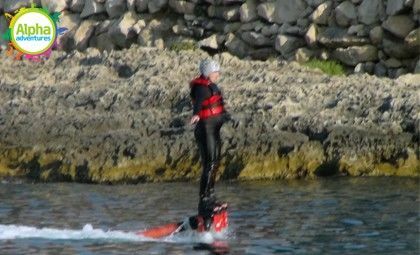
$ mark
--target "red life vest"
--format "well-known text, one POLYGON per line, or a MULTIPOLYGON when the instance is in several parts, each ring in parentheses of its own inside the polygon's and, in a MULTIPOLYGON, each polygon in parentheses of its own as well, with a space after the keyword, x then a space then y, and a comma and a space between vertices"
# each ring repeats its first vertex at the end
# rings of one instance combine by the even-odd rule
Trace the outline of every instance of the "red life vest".
MULTIPOLYGON (((202 119, 206 119, 213 116, 216 116, 225 112, 222 96, 220 92, 215 92, 210 88, 211 82, 210 80, 202 76, 200 76, 191 81, 190 85, 191 89, 195 86, 204 86, 208 88, 211 92, 211 96, 202 102, 202 106, 201 109, 198 114, 201 120, 202 119)), ((194 105, 194 99, 192 99, 193 103, 194 105)))

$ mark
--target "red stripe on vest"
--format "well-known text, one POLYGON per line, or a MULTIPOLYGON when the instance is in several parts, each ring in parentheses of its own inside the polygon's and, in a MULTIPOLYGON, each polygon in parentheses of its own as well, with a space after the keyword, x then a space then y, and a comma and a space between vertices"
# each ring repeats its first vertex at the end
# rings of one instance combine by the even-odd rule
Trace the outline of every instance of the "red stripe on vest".
POLYGON ((202 105, 205 106, 217 103, 217 102, 222 100, 222 97, 219 95, 214 95, 212 96, 208 99, 204 100, 202 105))

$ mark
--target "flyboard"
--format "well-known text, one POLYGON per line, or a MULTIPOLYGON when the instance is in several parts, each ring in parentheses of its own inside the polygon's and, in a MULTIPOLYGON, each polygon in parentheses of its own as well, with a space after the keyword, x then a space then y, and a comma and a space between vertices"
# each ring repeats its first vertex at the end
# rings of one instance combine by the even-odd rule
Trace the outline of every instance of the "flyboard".
POLYGON ((195 233, 199 234, 210 233, 217 238, 221 236, 227 232, 228 224, 228 217, 227 204, 223 203, 215 207, 212 214, 212 223, 209 229, 206 230, 203 217, 199 215, 189 217, 183 221, 172 223, 167 224, 150 228, 140 231, 136 232, 136 235, 153 239, 161 239, 167 237, 176 235, 180 233, 189 231, 195 233))

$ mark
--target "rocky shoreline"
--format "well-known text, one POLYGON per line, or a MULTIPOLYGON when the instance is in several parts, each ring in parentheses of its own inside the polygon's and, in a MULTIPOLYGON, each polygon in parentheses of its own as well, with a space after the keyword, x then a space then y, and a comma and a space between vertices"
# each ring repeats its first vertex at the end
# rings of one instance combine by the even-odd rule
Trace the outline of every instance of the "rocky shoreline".
MULTIPOLYGON (((78 50, 83 51, 90 46, 105 51, 109 51, 127 48, 134 44, 148 47, 169 48, 184 44, 200 47, 210 52, 228 52, 241 58, 264 60, 275 58, 305 62, 312 58, 339 61, 351 73, 366 73, 395 78, 406 73, 420 73, 420 0, 279 0, 275 1, 257 0, 94 0, 0 0, 0 12, 12 13, 19 8, 30 5, 31 1, 52 11, 62 12, 60 26, 67 28, 68 32, 59 39, 59 46, 66 51, 78 50)), ((6 19, 0 15, 0 35, 6 31, 6 19)), ((0 46, 6 47, 6 42, 0 37, 0 46)))
MULTIPOLYGON (((133 46, 126 50, 101 53, 96 49, 89 49, 83 53, 75 51, 68 53, 55 51, 50 59, 41 64, 14 60, 1 54, 0 100, 0 178, 17 178, 35 181, 69 181, 103 183, 124 183, 197 180, 201 171, 191 126, 187 124, 191 114, 188 81, 197 74, 197 65, 202 58, 208 57, 207 53, 201 50, 177 52, 144 47, 133 46)), ((330 77, 318 71, 280 60, 261 61, 241 60, 227 53, 213 56, 222 64, 223 77, 220 83, 225 95, 229 110, 239 122, 238 127, 229 122, 222 128, 223 144, 223 158, 219 178, 244 180, 290 178, 311 178, 340 175, 359 176, 419 176, 419 113, 418 92, 420 88, 419 75, 408 74, 396 79, 380 78, 364 74, 330 77)))

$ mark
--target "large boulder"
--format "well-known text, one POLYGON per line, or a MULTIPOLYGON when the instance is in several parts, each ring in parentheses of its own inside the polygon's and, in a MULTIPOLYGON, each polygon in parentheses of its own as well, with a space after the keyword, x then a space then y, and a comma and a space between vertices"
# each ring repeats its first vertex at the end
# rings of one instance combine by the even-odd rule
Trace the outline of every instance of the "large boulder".
POLYGON ((271 47, 268 47, 264 48, 260 48, 253 50, 252 49, 249 53, 249 55, 252 59, 265 61, 271 57, 278 55, 278 53, 271 47))
POLYGON ((169 6, 176 12, 182 14, 194 14, 195 6, 196 8, 196 3, 187 1, 179 0, 169 0, 169 6))
MULTIPOLYGON (((174 24, 169 18, 167 19, 164 18, 160 19, 153 19, 149 21, 146 25, 143 20, 139 20, 140 24, 141 32, 139 33, 137 41, 139 45, 150 47, 154 42, 159 44, 161 43, 156 41, 163 38, 167 38, 168 36, 172 35, 172 32, 183 35, 185 33, 191 33, 186 35, 191 37, 193 32, 192 30, 185 27, 181 28, 176 28, 178 29, 185 30, 183 31, 176 31, 174 24)), ((168 45, 171 45, 175 42, 168 41, 164 42, 168 45)), ((135 27, 138 25, 136 23, 135 27)), ((176 41, 179 43, 181 41, 176 41)))
MULTIPOLYGON (((262 29, 265 25, 264 23, 259 20, 256 21, 247 23, 239 23, 240 25, 239 30, 242 31, 250 31, 248 30, 258 31, 262 30, 262 29)), ((227 26, 226 24, 225 26, 227 26)))
MULTIPOLYGON (((222 30, 224 34, 234 33, 240 29, 241 28, 241 24, 243 24, 240 22, 229 22, 231 23, 226 23, 223 25, 223 29, 222 30)), ((245 24, 250 24, 248 23, 247 23, 245 24)))
POLYGON ((238 21, 240 18, 239 7, 237 6, 217 6, 211 5, 208 9, 208 15, 209 17, 223 19, 227 21, 238 21))
POLYGON ((307 5, 305 1, 303 0, 282 0, 280 1, 275 1, 275 6, 276 4, 274 21, 280 24, 284 23, 285 22, 294 22, 303 17, 305 17, 308 13, 307 5))
POLYGON ((405 38, 405 43, 411 48, 416 48, 416 46, 419 52, 420 50, 420 28, 417 28, 409 33, 405 38))
POLYGON ((336 21, 338 25, 346 27, 353 23, 357 18, 357 15, 356 8, 352 2, 348 1, 344 1, 336 7, 335 12, 336 21))
POLYGON ((103 3, 96 2, 95 0, 85 0, 85 4, 82 12, 80 16, 82 17, 80 18, 85 18, 92 15, 101 13, 106 12, 106 11, 105 7, 103 3))
POLYGON ((134 42, 137 35, 137 30, 136 32, 135 25, 138 20, 138 16, 133 12, 127 12, 110 27, 108 32, 109 36, 114 44, 124 48, 130 46, 134 42))
POLYGON ((383 63, 379 62, 377 63, 376 63, 374 67, 374 71, 373 71, 375 75, 381 77, 386 76, 387 72, 387 68, 386 67, 383 63))
POLYGON ((70 0, 68 3, 68 9, 72 11, 73 12, 81 13, 83 10, 85 2, 85 0, 70 0))
POLYGON ((258 18, 257 9, 257 0, 249 0, 242 4, 239 10, 241 23, 242 22, 249 22, 257 19, 258 18))
POLYGON ((95 36, 105 33, 107 33, 112 24, 115 24, 113 23, 117 21, 114 18, 113 20, 107 19, 98 24, 95 29, 95 36))
POLYGON ((311 15, 310 18, 314 24, 321 24, 326 25, 330 16, 332 8, 332 1, 327 1, 319 5, 311 15))
POLYGON ((381 18, 385 16, 385 12, 383 2, 382 0, 363 0, 363 1, 358 8, 358 13, 359 21, 367 25, 370 25, 380 21, 381 18))
POLYGON ((356 24, 358 25, 353 25, 348 28, 347 33, 350 35, 355 35, 363 37, 368 35, 368 32, 365 26, 366 25, 360 24, 356 24))
POLYGON ((315 54, 312 50, 309 49, 304 47, 305 48, 300 48, 296 51, 295 55, 295 59, 296 61, 301 63, 309 61, 315 54))
POLYGON ((291 36, 281 34, 276 37, 275 42, 275 49, 283 55, 283 56, 288 57, 292 54, 294 53, 294 51, 301 47, 305 45, 305 41, 302 38, 291 36))
POLYGON ((198 42, 199 47, 203 47, 213 49, 218 49, 219 47, 219 43, 218 38, 216 34, 214 34, 198 42))
POLYGON ((81 21, 80 16, 77 14, 72 13, 67 11, 63 11, 60 17, 60 19, 57 25, 60 27, 63 27, 67 29, 68 30, 73 30, 73 29, 78 27, 81 21))
POLYGON ((419 59, 416 64, 414 71, 414 73, 419 74, 420 76, 420 59, 419 59))
POLYGON ((135 0, 136 11, 140 13, 147 12, 148 8, 148 6, 149 0, 135 0))
POLYGON ((272 35, 277 34, 279 30, 279 26, 276 24, 271 24, 273 25, 268 25, 264 26, 261 30, 261 33, 265 36, 270 37, 272 35))
POLYGON ((316 24, 311 24, 304 37, 306 41, 307 44, 311 46, 315 45, 317 41, 318 32, 318 28, 316 24))
POLYGON ((41 0, 42 7, 46 8, 51 12, 60 12, 66 9, 67 7, 67 0, 41 0))
POLYGON ((382 24, 383 28, 400 38, 405 38, 409 33, 415 27, 415 23, 409 16, 403 15, 399 15, 397 16, 391 16, 382 24))
POLYGON ((420 0, 414 0, 413 7, 413 12, 417 14, 420 14, 420 0))
POLYGON ((386 54, 391 57, 393 57, 397 59, 401 59, 412 58, 414 54, 418 53, 418 47, 414 47, 414 48, 411 47, 403 41, 401 40, 395 40, 394 38, 386 37, 385 37, 382 42, 383 49, 386 54))
POLYGON ((265 36, 260 33, 259 33, 252 31, 248 31, 241 34, 241 38, 247 43, 252 46, 272 46, 273 44, 273 40, 272 40, 268 37, 265 36))
POLYGON ((391 58, 384 61, 384 65, 388 68, 397 68, 401 67, 402 64, 401 61, 398 60, 394 58, 391 58))
POLYGON ((148 9, 150 13, 154 13, 158 12, 163 9, 165 8, 168 3, 168 0, 153 0, 151 1, 149 0, 148 5, 148 9))
POLYGON ((95 31, 95 35, 90 39, 89 44, 90 47, 94 47, 100 50, 101 51, 111 51, 117 48, 116 47, 115 45, 112 41, 110 37, 108 32, 110 27, 114 24, 115 20, 109 20, 109 19, 104 21, 97 25, 95 31))
POLYGON ((374 29, 373 27, 369 33, 369 36, 372 44, 378 45, 382 42, 383 36, 383 30, 381 26, 375 26, 374 29))
POLYGON ((406 0, 389 0, 388 2, 387 0, 387 4, 386 11, 387 15, 394 15, 399 14, 405 10, 407 8, 405 4, 406 0))
POLYGON ((112 18, 119 17, 125 13, 127 9, 127 7, 126 0, 107 0, 105 4, 105 7, 109 17, 112 18))
POLYGON ((128 11, 135 12, 136 12, 136 0, 126 0, 127 2, 127 7, 128 11))
POLYGON ((75 45, 76 49, 80 51, 84 51, 88 46, 89 41, 94 31, 96 24, 96 22, 92 20, 84 20, 78 28, 74 36, 75 45))
POLYGON ((242 58, 248 55, 248 54, 252 49, 251 47, 244 42, 239 38, 232 33, 231 33, 227 35, 225 45, 229 52, 241 58, 242 58))
POLYGON ((354 66, 361 62, 365 62, 376 61, 378 58, 378 52, 376 47, 372 45, 367 45, 363 46, 354 46, 346 48, 338 48, 334 50, 333 54, 334 58, 338 59, 338 60, 347 65, 354 66))
POLYGON ((328 27, 328 28, 319 33, 317 37, 317 41, 323 45, 330 48, 343 47, 354 46, 358 46, 363 45, 369 43, 369 39, 348 34, 346 29, 337 27, 328 27))
POLYGON ((257 10, 258 15, 264 19, 270 22, 273 22, 275 18, 275 16, 276 6, 274 2, 267 2, 265 3, 260 3, 262 4, 258 5, 257 10))
MULTIPOLYGON (((22 7, 28 7, 31 5, 32 1, 33 0, 7 0, 6 2, 5 0, 3 4, 4 12, 9 13, 11 13, 16 10, 22 7)), ((38 1, 34 1, 35 4, 40 5, 40 0, 36 0, 38 1)))
POLYGON ((101 51, 108 51, 108 52, 113 50, 117 48, 116 47, 113 43, 108 33, 103 33, 96 36, 93 36, 93 37, 90 42, 90 46, 94 47, 100 50, 101 51))
POLYGON ((325 2, 325 0, 306 0, 307 4, 310 6, 315 8, 316 7, 325 2))

